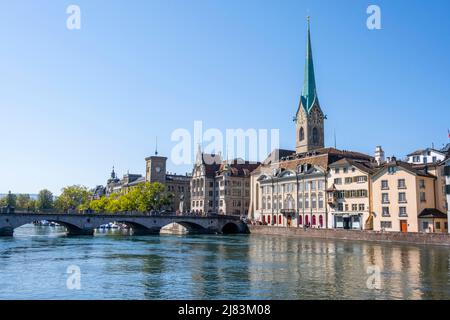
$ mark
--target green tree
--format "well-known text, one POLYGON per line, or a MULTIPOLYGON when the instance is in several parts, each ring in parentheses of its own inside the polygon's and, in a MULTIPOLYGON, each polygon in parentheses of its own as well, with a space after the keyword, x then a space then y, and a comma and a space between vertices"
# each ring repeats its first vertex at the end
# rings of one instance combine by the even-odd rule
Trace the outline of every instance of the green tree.
POLYGON ((17 196, 16 204, 16 208, 20 210, 25 210, 29 209, 31 198, 29 194, 21 194, 17 196))
POLYGON ((39 192, 37 201, 36 202, 36 209, 40 211, 46 210, 50 210, 54 208, 54 201, 52 192, 46 189, 44 189, 39 192))
POLYGON ((59 210, 66 212, 70 210, 75 210, 80 209, 80 207, 85 205, 89 203, 91 192, 84 186, 75 185, 73 186, 69 186, 62 189, 62 194, 56 199, 55 203, 55 207, 59 210))
POLYGON ((17 201, 17 197, 16 195, 11 193, 11 191, 9 191, 6 197, 6 205, 12 207, 16 207, 17 201))
POLYGON ((156 182, 154 183, 146 183, 141 186, 140 196, 139 201, 139 206, 138 210, 142 212, 147 212, 153 210, 160 210, 166 206, 170 205, 173 198, 173 194, 166 191, 165 185, 156 182))

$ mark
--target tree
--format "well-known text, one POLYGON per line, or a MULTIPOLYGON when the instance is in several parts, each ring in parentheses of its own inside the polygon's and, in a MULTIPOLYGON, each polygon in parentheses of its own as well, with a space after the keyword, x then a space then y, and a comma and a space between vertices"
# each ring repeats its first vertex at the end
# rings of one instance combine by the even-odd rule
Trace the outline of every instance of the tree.
POLYGON ((17 197, 16 195, 11 193, 11 191, 9 191, 6 197, 6 206, 15 207, 16 207, 17 197))
POLYGON ((30 204, 31 200, 32 200, 29 194, 21 194, 17 196, 16 204, 16 208, 22 210, 26 210, 31 209, 30 204))
POLYGON ((160 183, 157 182, 153 183, 146 183, 142 185, 141 193, 139 201, 139 211, 143 212, 147 212, 153 210, 161 210, 165 206, 167 206, 171 204, 173 198, 173 194, 166 191, 166 186, 160 183))
POLYGON ((64 212, 68 212, 70 210, 75 210, 79 209, 83 205, 88 204, 90 199, 91 193, 86 187, 77 185, 69 186, 62 189, 62 194, 56 199, 55 204, 56 208, 64 212))
POLYGON ((53 209, 54 205, 53 193, 46 189, 44 189, 39 192, 37 201, 36 202, 36 209, 40 211, 45 210, 49 210, 53 209))

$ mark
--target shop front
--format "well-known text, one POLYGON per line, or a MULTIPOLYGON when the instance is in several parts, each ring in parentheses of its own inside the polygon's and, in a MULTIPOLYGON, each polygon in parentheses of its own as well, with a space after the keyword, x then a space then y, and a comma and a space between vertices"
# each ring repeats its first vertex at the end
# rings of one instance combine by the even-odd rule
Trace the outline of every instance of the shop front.
POLYGON ((339 213, 334 215, 335 227, 336 229, 353 230, 362 230, 362 216, 364 216, 360 213, 339 213))

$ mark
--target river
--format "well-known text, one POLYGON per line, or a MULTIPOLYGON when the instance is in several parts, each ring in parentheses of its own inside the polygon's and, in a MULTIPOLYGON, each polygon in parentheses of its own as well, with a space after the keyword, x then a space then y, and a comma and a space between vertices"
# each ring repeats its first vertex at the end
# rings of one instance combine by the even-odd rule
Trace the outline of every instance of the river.
POLYGON ((62 227, 43 227, 27 225, 15 230, 14 238, 0 238, 0 299, 450 299, 450 249, 443 247, 291 238, 278 236, 250 235, 188 235, 132 236, 121 231, 98 233, 93 237, 66 237, 62 227), (74 267, 79 269, 80 273, 75 275, 66 273, 74 267))

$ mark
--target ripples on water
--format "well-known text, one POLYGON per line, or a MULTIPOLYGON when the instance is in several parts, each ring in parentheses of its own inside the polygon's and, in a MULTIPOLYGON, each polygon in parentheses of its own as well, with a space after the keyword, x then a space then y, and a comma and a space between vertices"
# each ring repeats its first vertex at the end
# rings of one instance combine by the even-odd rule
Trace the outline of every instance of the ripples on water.
POLYGON ((66 237, 64 228, 38 227, 28 225, 16 230, 14 238, 0 238, 0 299, 450 299, 449 248, 433 247, 301 239, 259 235, 213 236, 200 235, 194 236, 163 235, 159 236, 132 236, 118 232, 100 233, 93 237, 66 237), (70 290, 66 288, 67 275, 66 270, 69 265, 78 265, 81 269, 81 290, 70 290), (378 265, 382 271, 380 291, 367 289, 367 266, 378 265))

